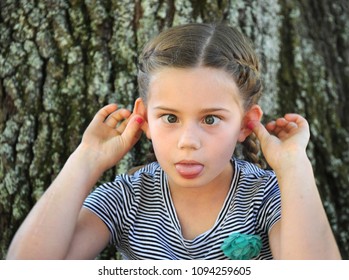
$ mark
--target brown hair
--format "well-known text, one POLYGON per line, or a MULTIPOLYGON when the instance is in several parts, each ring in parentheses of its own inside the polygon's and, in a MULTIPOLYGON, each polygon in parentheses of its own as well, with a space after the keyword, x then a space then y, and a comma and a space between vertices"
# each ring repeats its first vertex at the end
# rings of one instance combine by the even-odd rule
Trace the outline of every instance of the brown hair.
MULTIPOLYGON (((236 83, 239 89, 243 102, 244 110, 248 110, 252 105, 257 103, 261 95, 262 87, 259 71, 260 67, 258 59, 248 39, 241 34, 237 29, 224 24, 209 24, 193 23, 170 28, 162 32, 145 46, 139 58, 139 65, 138 80, 140 96, 146 104, 149 84, 151 74, 165 67, 186 68, 192 68, 201 66, 222 69, 229 73, 236 83)), ((251 161, 256 164, 260 165, 259 152, 259 146, 257 141, 255 135, 251 134, 243 143, 243 154, 247 160, 251 161)))

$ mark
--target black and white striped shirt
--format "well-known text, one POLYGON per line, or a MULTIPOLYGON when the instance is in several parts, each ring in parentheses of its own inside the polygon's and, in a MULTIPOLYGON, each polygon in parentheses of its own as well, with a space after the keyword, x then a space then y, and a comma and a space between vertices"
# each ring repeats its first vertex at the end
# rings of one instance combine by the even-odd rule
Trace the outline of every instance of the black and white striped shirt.
POLYGON ((224 239, 232 233, 237 232, 247 234, 257 234, 261 236, 263 245, 260 254, 256 259, 273 259, 269 246, 268 233, 271 228, 281 217, 281 204, 279 187, 274 172, 260 169, 248 162, 236 159, 232 159, 234 170, 231 187, 221 210, 214 225, 211 229, 190 241, 182 237, 180 225, 171 198, 166 175, 157 162, 145 166, 133 175, 118 175, 115 181, 103 184, 91 193, 83 204, 100 217, 111 231, 111 241, 125 259, 227 259, 220 248, 224 239))

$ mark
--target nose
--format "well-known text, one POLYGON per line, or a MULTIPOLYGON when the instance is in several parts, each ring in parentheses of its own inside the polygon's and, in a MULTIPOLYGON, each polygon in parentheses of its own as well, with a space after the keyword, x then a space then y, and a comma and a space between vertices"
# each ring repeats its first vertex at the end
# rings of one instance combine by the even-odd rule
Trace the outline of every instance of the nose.
POLYGON ((178 142, 178 148, 181 149, 191 149, 196 150, 200 148, 201 144, 199 128, 196 127, 195 124, 190 124, 192 125, 188 125, 184 126, 180 133, 180 136, 178 142))

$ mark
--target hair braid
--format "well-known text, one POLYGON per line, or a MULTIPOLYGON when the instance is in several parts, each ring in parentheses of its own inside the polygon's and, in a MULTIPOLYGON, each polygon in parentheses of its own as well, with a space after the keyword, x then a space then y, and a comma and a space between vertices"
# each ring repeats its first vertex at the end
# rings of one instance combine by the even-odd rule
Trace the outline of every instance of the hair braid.
POLYGON ((258 139, 254 133, 251 133, 245 140, 242 144, 242 154, 246 160, 247 160, 255 164, 259 167, 262 168, 266 168, 267 164, 260 154, 260 144, 258 140, 258 139))

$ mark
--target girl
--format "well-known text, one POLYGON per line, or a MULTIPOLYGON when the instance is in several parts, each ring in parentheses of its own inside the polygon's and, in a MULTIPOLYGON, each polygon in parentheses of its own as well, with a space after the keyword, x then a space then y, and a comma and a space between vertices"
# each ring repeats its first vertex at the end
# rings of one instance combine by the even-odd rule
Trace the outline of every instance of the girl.
POLYGON ((146 46, 140 58, 139 73, 140 98, 136 100, 133 113, 113 105, 106 106, 98 112, 84 134, 81 143, 68 160, 58 176, 30 213, 17 233, 9 249, 8 258, 53 259, 94 259, 110 240, 125 259, 297 259, 339 259, 340 255, 317 190, 311 165, 305 151, 309 138, 309 129, 306 120, 297 114, 288 114, 264 127, 261 123, 262 111, 257 104, 261 91, 258 60, 248 41, 236 30, 225 25, 190 24, 166 30, 146 46), (142 131, 152 141, 156 160, 140 169, 132 175, 118 175, 114 182, 104 184, 89 195, 92 188, 104 171, 118 163, 140 138, 142 131), (265 158, 274 171, 262 170, 255 164, 232 157, 237 144, 243 144, 249 159, 256 159, 258 151, 252 137, 254 133, 259 139, 265 158))

